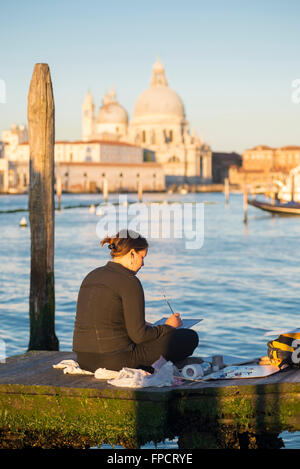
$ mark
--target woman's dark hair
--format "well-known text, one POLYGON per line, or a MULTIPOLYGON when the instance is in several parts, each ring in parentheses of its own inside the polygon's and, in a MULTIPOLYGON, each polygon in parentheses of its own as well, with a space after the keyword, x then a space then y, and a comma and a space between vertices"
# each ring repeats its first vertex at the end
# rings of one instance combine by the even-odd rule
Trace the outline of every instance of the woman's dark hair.
POLYGON ((107 243, 110 250, 111 257, 120 257, 126 255, 132 248, 136 251, 140 251, 148 248, 148 243, 146 239, 136 232, 131 230, 124 229, 119 232, 113 237, 108 237, 108 236, 101 241, 101 246, 107 243))

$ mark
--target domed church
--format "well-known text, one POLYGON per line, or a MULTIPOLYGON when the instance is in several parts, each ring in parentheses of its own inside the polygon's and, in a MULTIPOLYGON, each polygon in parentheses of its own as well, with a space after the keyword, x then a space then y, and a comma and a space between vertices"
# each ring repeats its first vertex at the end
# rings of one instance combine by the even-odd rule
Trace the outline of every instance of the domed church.
POLYGON ((137 145, 155 152, 157 162, 162 164, 166 178, 166 183, 181 183, 185 182, 196 183, 211 182, 212 175, 211 162, 212 158, 210 148, 194 132, 190 134, 189 125, 186 119, 184 106, 182 100, 174 90, 169 87, 164 67, 162 62, 158 61, 153 65, 150 87, 141 93, 135 104, 132 118, 128 124, 128 113, 118 102, 114 88, 103 97, 103 101, 96 118, 92 95, 89 91, 84 100, 82 112, 82 139, 86 141, 93 139, 108 140, 125 142, 137 145))

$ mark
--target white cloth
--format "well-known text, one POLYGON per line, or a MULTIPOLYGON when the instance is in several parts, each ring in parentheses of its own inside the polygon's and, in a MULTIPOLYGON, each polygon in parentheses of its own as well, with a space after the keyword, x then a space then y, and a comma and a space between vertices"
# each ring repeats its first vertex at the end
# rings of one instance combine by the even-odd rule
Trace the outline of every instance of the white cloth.
POLYGON ((124 367, 120 371, 108 370, 104 368, 99 368, 94 373, 81 369, 78 363, 73 360, 64 360, 53 366, 53 368, 62 369, 65 374, 74 374, 93 375, 97 379, 107 380, 108 384, 115 386, 122 387, 140 388, 145 387, 157 387, 170 386, 178 384, 182 384, 182 382, 174 373, 178 371, 171 361, 167 361, 162 357, 151 366, 155 369, 153 375, 141 369, 136 369, 124 367))
POLYGON ((93 373, 86 370, 82 370, 79 366, 79 364, 73 360, 62 360, 62 361, 55 365, 53 365, 53 368, 62 369, 64 374, 76 374, 93 375, 93 373))
POLYGON ((120 372, 119 371, 109 370, 105 369, 107 368, 99 368, 95 371, 94 375, 96 379, 102 379, 106 380, 116 378, 118 377, 120 372))

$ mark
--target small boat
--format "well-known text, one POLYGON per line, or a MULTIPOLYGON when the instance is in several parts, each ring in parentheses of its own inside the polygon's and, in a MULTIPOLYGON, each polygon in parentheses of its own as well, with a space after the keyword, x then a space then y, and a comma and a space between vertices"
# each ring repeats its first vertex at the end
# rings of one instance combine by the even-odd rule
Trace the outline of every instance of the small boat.
POLYGON ((19 226, 22 227, 27 227, 27 222, 25 217, 22 217, 22 218, 19 223, 19 226))
POLYGON ((264 211, 265 211, 269 212, 273 214, 284 215, 300 215, 300 203, 292 201, 285 203, 277 202, 273 203, 265 202, 261 202, 254 199, 250 200, 248 200, 248 204, 258 208, 264 211))

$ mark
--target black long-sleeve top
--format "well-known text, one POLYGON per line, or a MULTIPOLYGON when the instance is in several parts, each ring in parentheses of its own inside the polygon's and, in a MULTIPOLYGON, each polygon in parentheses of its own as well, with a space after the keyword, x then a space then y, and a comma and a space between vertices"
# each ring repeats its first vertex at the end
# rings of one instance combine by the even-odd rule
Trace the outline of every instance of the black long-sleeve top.
POLYGON ((73 351, 78 352, 105 353, 124 350, 131 344, 138 344, 156 339, 174 329, 170 325, 149 326, 145 325, 145 307, 144 292, 141 284, 134 272, 118 263, 109 261, 106 265, 95 269, 86 276, 81 285, 78 296, 75 325, 73 337, 73 351))

